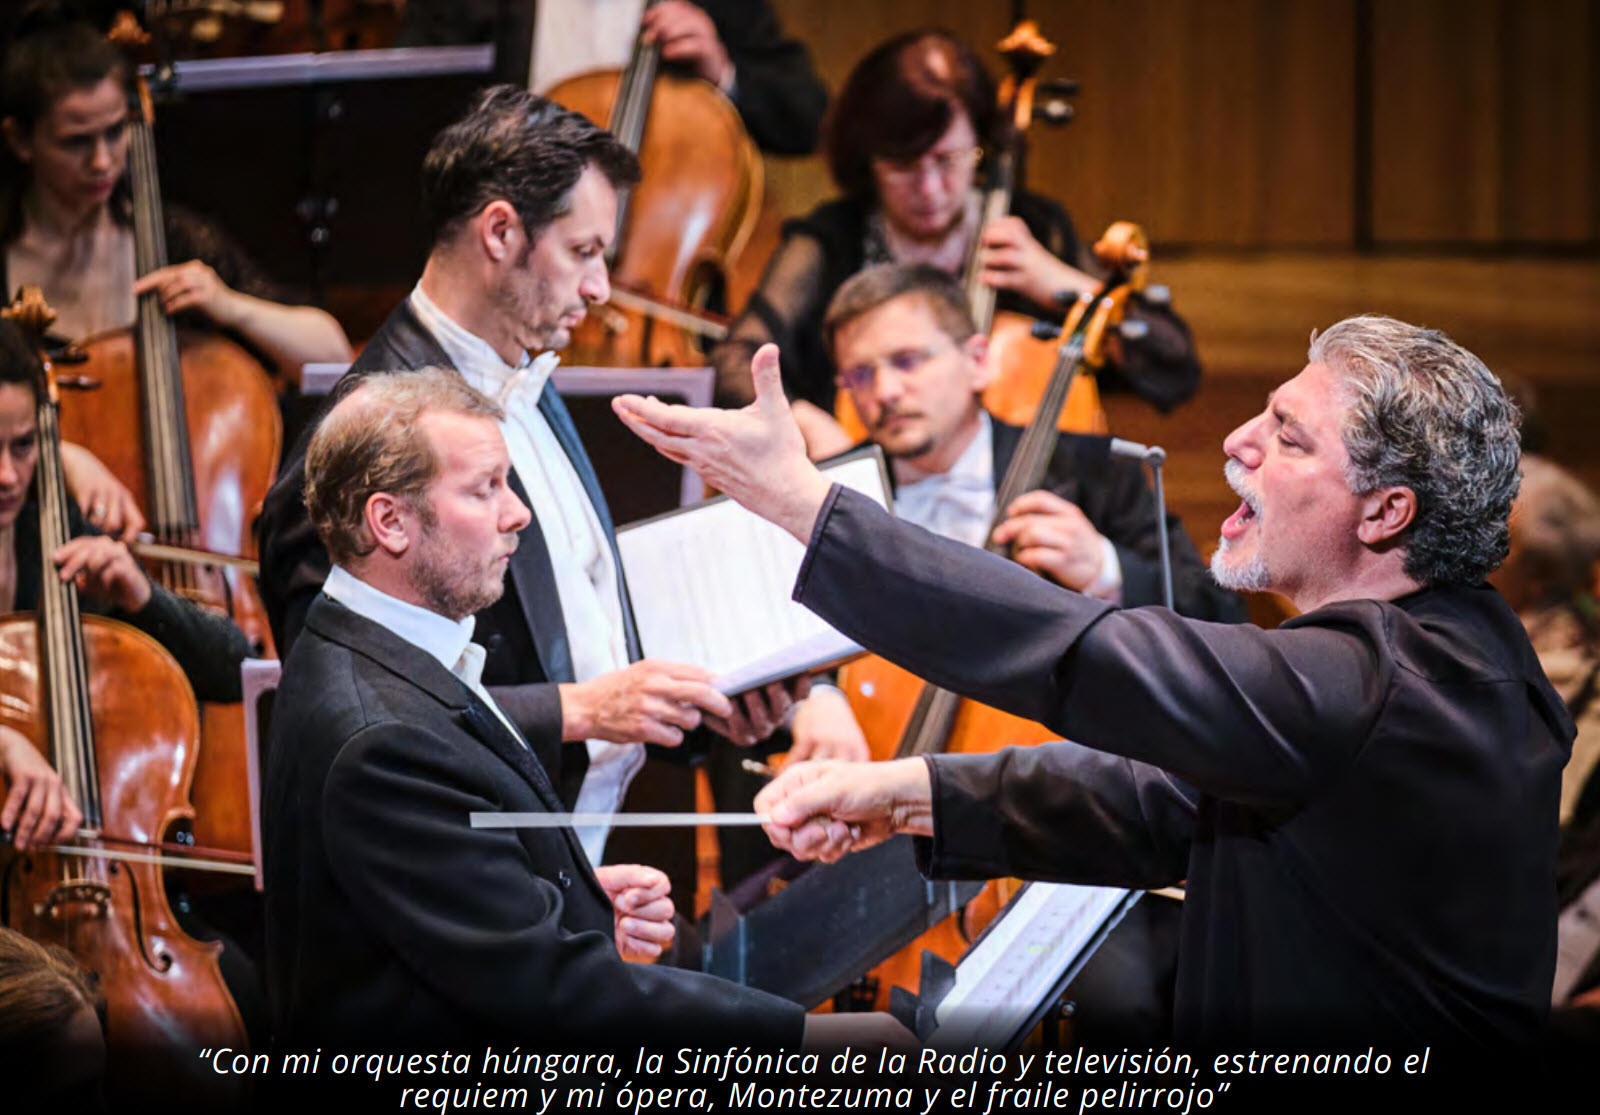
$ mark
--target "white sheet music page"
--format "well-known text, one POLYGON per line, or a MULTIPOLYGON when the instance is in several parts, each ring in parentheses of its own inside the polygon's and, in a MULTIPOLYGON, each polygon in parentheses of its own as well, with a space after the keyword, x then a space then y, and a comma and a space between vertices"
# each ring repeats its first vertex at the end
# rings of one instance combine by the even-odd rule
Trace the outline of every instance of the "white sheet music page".
MULTIPOLYGON (((642 647, 647 656, 699 665, 713 672, 718 690, 731 694, 830 665, 862 649, 791 598, 805 548, 796 539, 723 496, 687 508, 625 527, 618 531, 618 545, 642 647)), ((886 508, 890 506, 887 475, 880 451, 871 446, 821 466, 827 478, 864 494, 886 508)))
POLYGON ((954 986, 936 1009, 937 1027, 930 1042, 939 1048, 1000 1047, 1012 1039, 1031 1012, 1090 943, 1130 892, 1116 888, 1033 882, 1012 899, 1000 917, 958 963, 954 986))

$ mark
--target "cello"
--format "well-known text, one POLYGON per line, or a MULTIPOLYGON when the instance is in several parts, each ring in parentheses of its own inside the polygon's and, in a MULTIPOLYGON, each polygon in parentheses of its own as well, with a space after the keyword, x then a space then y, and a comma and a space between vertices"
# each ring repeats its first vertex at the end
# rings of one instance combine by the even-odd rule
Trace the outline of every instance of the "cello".
MULTIPOLYGON (((81 812, 87 832, 116 834, 117 842, 156 846, 167 827, 194 814, 187 797, 198 745, 199 713, 186 679, 175 660, 149 636, 115 620, 81 614, 75 585, 61 582, 51 557, 69 536, 67 493, 60 463, 57 383, 47 365, 45 381, 34 387, 37 428, 36 498, 39 506, 40 592, 37 614, 0 617, 0 719, 20 731, 48 755, 81 812)), ((236 1082, 211 1072, 195 1055, 205 1047, 249 1048, 243 1022, 218 968, 221 945, 194 940, 181 929, 168 902, 158 855, 100 855, 86 849, 0 849, 0 922, 35 940, 65 947, 89 972, 104 1002, 112 1094, 171 1106, 173 1090, 205 1107, 222 1107, 240 1099, 236 1082)))
MULTIPOLYGON (((877 761, 951 752, 991 752, 1007 746, 1036 744, 1060 737, 1044 726, 962 697, 923 680, 877 656, 863 657, 841 669, 838 681, 877 761)), ((1000 554, 1005 550, 991 538, 1013 500, 1042 485, 1060 434, 1059 418, 1083 369, 1098 366, 1104 360, 1107 335, 1121 323, 1128 297, 1145 284, 1149 252, 1144 232, 1131 222, 1116 222, 1093 248, 1109 274, 1093 298, 1076 301, 1064 322, 1051 375, 997 491, 991 537, 984 548, 1000 554)), ((932 951, 954 962, 1009 898, 1015 882, 1001 879, 990 884, 980 896, 867 974, 864 984, 875 1009, 886 1009, 890 986, 908 986, 920 971, 922 951, 932 951)))
MULTIPOLYGON (((62 437, 86 446, 135 492, 157 543, 245 556, 254 552, 253 518, 275 475, 282 437, 276 393, 264 368, 238 344, 218 334, 180 336, 154 291, 139 296, 135 328, 91 336, 78 346, 87 358, 79 374, 99 383, 99 390, 67 397, 61 411, 62 437)), ((195 786, 195 838, 201 843, 243 852, 251 849, 243 705, 209 703, 203 707, 203 740, 195 786)), ((147 84, 137 81, 138 111, 129 124, 129 177, 132 190, 136 273, 141 276, 168 264, 153 132, 153 108, 147 84)), ((163 587, 230 615, 262 653, 270 653, 272 636, 255 584, 238 570, 169 562, 155 565, 153 575, 163 587)))
POLYGON ((681 310, 724 304, 729 268, 745 249, 757 225, 765 194, 764 165, 732 102, 707 81, 660 73, 660 47, 639 35, 626 69, 593 71, 559 82, 546 96, 608 129, 638 157, 644 172, 639 184, 619 194, 617 225, 607 260, 619 304, 593 307, 564 354, 569 365, 624 367, 704 365, 696 330, 652 309, 650 302, 681 310), (620 305, 630 292, 643 298, 624 309, 620 305))

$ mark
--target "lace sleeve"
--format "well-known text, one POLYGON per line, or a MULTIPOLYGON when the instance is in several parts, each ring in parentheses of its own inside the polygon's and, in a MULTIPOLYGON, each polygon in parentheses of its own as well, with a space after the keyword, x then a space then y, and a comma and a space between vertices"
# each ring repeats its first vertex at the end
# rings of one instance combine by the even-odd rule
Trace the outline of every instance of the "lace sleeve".
POLYGON ((730 329, 729 336, 711 352, 717 376, 716 395, 719 406, 743 406, 754 398, 749 362, 760 345, 774 341, 781 347, 784 388, 791 398, 804 398, 832 409, 832 370, 822 353, 820 326, 826 293, 823 289, 824 258, 821 243, 807 233, 793 232, 784 239, 769 262, 759 286, 730 329))

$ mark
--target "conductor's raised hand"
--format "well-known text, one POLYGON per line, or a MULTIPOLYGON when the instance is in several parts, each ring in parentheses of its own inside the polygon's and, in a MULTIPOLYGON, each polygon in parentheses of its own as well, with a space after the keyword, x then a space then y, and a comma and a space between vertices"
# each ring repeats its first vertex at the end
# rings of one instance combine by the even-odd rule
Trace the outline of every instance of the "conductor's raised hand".
POLYGON ((898 833, 932 835, 931 779, 926 763, 919 758, 880 763, 857 763, 829 760, 790 765, 755 797, 754 810, 769 819, 763 827, 774 845, 800 859, 834 862, 846 854, 868 848, 898 833))
POLYGON ((831 485, 807 458, 805 444, 781 387, 778 347, 768 344, 759 349, 751 361, 756 400, 739 411, 670 405, 653 398, 625 394, 613 400, 614 411, 630 429, 668 458, 693 469, 708 483, 806 543, 831 485))

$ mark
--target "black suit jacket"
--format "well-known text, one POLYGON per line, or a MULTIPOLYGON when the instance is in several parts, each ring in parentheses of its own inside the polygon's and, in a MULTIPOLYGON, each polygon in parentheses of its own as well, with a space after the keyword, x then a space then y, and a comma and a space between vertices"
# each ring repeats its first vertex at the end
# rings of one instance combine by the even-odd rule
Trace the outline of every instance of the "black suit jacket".
POLYGON ((922 849, 933 872, 958 877, 1009 875, 1141 888, 1187 879, 1175 1010, 1181 1038, 1310 1049, 1329 1041, 1490 1044, 1530 1041, 1548 1005, 1555 956, 1553 871, 1559 782, 1575 727, 1545 677, 1515 614, 1490 587, 1425 589, 1393 601, 1344 601, 1298 617, 1273 630, 1185 620, 1162 608, 1115 609, 1056 587, 1011 563, 894 520, 866 499, 836 489, 825 505, 802 567, 796 598, 858 641, 937 684, 1051 726, 1096 750, 1069 743, 933 759, 935 836, 922 849))
MULTIPOLYGON (((1123 576, 1123 606, 1131 607, 1164 602, 1155 500, 1138 463, 1104 453, 1105 439, 1063 433, 1059 438, 1041 487, 1075 504, 1092 524, 1116 549, 1123 576)), ((1175 609, 1181 614, 1201 619, 1240 623, 1248 617, 1244 602, 1234 593, 1216 585, 1176 513, 1165 514, 1172 561, 1175 609)), ((993 420, 993 465, 997 489, 1011 462, 1023 433, 1021 428, 993 420)))
MULTIPOLYGON (((539 514, 514 471, 510 482, 520 498, 531 507, 535 515, 520 536, 501 600, 478 614, 474 640, 486 648, 483 680, 500 706, 529 740, 548 770, 557 772, 563 799, 574 803, 588 763, 585 744, 561 745, 561 708, 556 685, 574 680, 570 648, 549 552, 539 525, 539 514)), ((331 567, 328 557, 307 516, 304 504, 304 460, 313 428, 306 431, 265 500, 258 524, 262 593, 280 653, 288 653, 331 567)), ((395 309, 330 395, 330 406, 345 395, 366 375, 436 366, 451 367, 450 359, 405 302, 395 309)), ((626 644, 632 660, 641 656, 620 567, 611 518, 596 475, 558 393, 548 384, 538 404, 575 468, 610 543, 619 572, 626 644)))
MULTIPOLYGON (((796 40, 785 37, 768 0, 694 0, 710 16, 735 68, 734 102, 755 142, 764 150, 780 154, 805 155, 815 150, 828 93, 815 73, 807 49, 796 40)), ((495 46, 495 80, 520 85, 527 84, 536 12, 536 0, 409 0, 400 39, 402 45, 455 44, 492 41, 495 46)))
POLYGON ((700 974, 621 961, 614 947, 610 904, 571 829, 472 829, 469 812, 557 812, 563 805, 538 761, 459 680, 428 653, 325 596, 315 601, 285 666, 266 761, 264 808, 268 981, 277 1035, 291 1043, 347 1039, 370 1045, 494 1037, 580 1046, 664 1038, 773 1045, 799 1042, 803 1013, 795 1004, 700 974))

